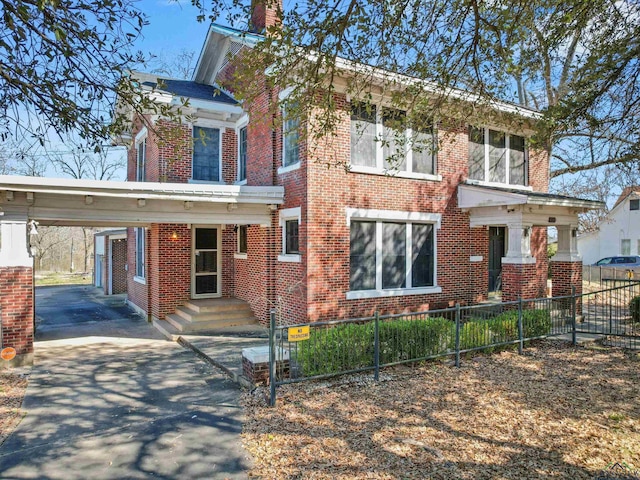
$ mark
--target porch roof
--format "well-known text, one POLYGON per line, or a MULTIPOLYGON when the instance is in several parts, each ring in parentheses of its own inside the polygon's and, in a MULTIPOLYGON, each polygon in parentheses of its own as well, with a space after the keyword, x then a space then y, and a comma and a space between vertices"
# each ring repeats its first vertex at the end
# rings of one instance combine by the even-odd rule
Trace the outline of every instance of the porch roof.
POLYGON ((63 179, 40 177, 0 176, 0 219, 19 218, 27 217, 44 225, 119 226, 145 226, 151 223, 249 224, 270 225, 270 210, 283 202, 284 188, 280 186, 257 186, 213 184, 191 184, 63 179))
POLYGON ((590 200, 523 189, 495 187, 470 183, 458 185, 458 207, 469 212, 471 226, 496 225, 505 225, 511 223, 516 223, 543 226, 566 225, 577 225, 579 213, 583 213, 589 210, 604 208, 604 203, 590 200))

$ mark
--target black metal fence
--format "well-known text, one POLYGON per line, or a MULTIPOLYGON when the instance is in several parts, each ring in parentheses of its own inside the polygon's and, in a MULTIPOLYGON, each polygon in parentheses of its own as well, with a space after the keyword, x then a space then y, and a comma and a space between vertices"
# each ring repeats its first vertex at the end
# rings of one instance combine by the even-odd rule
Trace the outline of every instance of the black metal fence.
POLYGON ((640 294, 640 283, 628 280, 609 280, 610 288, 578 295, 466 306, 457 305, 453 308, 395 315, 375 315, 370 317, 295 325, 277 325, 275 311, 271 315, 270 342, 270 371, 271 405, 275 404, 277 386, 285 384, 351 373, 370 372, 377 381, 381 368, 401 364, 416 363, 441 357, 454 357, 456 366, 460 365, 461 355, 479 351, 488 353, 514 347, 521 353, 526 342, 545 337, 564 335, 575 344, 578 335, 590 334, 602 337, 610 344, 629 347, 640 346, 640 323, 634 323, 629 307, 631 300, 640 294))

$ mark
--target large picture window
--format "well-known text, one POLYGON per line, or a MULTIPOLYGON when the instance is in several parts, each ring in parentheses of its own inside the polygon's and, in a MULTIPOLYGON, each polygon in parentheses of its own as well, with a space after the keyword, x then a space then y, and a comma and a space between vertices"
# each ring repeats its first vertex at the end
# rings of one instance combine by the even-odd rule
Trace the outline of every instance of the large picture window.
POLYGON ((350 291, 369 290, 403 290, 424 287, 433 287, 435 283, 435 254, 434 225, 429 223, 420 223, 385 221, 351 220, 350 225, 350 291))
POLYGON ((523 137, 515 135, 509 135, 502 132, 486 128, 479 128, 471 126, 469 130, 469 156, 468 163, 470 179, 502 184, 527 185, 527 158, 526 143, 523 137))
POLYGON ((193 151, 192 174, 192 179, 197 181, 212 182, 220 182, 220 130, 216 128, 209 128, 198 126, 193 126, 193 151))
POLYGON ((436 175, 436 144, 434 130, 432 124, 427 121, 414 122, 416 125, 411 125, 406 112, 390 108, 385 108, 362 102, 353 101, 351 105, 351 158, 350 163, 354 171, 366 170, 372 173, 379 172, 401 173, 411 175, 436 175))

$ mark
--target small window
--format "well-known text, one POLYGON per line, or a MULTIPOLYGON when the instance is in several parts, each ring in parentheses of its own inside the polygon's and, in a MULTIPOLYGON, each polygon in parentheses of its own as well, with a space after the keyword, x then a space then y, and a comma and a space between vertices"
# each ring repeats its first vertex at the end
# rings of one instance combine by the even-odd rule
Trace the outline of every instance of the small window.
POLYGON ((145 278, 145 228, 136 228, 136 277, 143 279, 145 278))
POLYGON ((294 165, 299 162, 299 119, 291 114, 296 111, 294 105, 289 106, 285 106, 282 111, 283 119, 282 136, 283 134, 283 152, 282 167, 288 167, 294 165))
POLYGON ((146 137, 137 144, 136 159, 136 181, 140 182, 144 182, 146 178, 146 137))
POLYGON ((297 219, 294 219, 285 221, 286 235, 285 254, 299 254, 299 224, 297 219))
POLYGON ((219 129, 196 126, 193 129, 193 147, 192 180, 208 182, 220 182, 220 131, 219 129))
POLYGON ((630 202, 630 210, 640 210, 640 199, 631 199, 630 202))
POLYGON ((238 238, 237 253, 241 253, 246 254, 247 252, 247 237, 248 229, 247 225, 239 225, 237 232, 238 238))
MULTIPOLYGON (((631 243, 630 239, 621 239, 621 255, 630 255, 630 249, 631 243)), ((617 263, 621 263, 623 262, 619 262, 617 263)))
POLYGON ((247 151, 247 127, 245 126, 238 131, 238 171, 237 180, 242 181, 246 180, 246 173, 247 151))

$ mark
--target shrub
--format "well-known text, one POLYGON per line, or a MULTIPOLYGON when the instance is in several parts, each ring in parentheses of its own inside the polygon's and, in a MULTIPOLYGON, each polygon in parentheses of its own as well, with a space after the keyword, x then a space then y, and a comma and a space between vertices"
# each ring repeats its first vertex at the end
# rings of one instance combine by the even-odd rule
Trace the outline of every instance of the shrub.
POLYGON ((640 296, 635 296, 635 297, 631 299, 629 306, 630 314, 634 323, 640 323, 640 296))
MULTIPOLYGON (((460 350, 472 349, 485 346, 491 344, 491 333, 489 329, 489 320, 477 319, 479 320, 471 320, 461 325, 460 332, 460 350)), ((482 350, 487 353, 493 352, 493 347, 488 347, 482 350)))
MULTIPOLYGON (((529 309, 527 310, 523 310, 523 334, 524 338, 533 338, 543 336, 549 334, 552 326, 550 312, 544 309, 540 310, 529 309)), ((518 339, 517 321, 518 317, 518 310, 511 310, 496 317, 496 319, 503 319, 513 323, 515 331, 515 336, 511 339, 515 340, 518 339)))
MULTIPOLYGON (((325 329, 311 329, 309 340, 298 343, 296 360, 301 367, 304 375, 309 376, 337 373, 343 371, 374 366, 374 322, 364 324, 349 323, 325 329)), ((415 320, 399 319, 379 322, 380 364, 386 364, 413 360, 445 353, 453 346, 455 327, 454 323, 444 318, 439 317, 415 320)))

